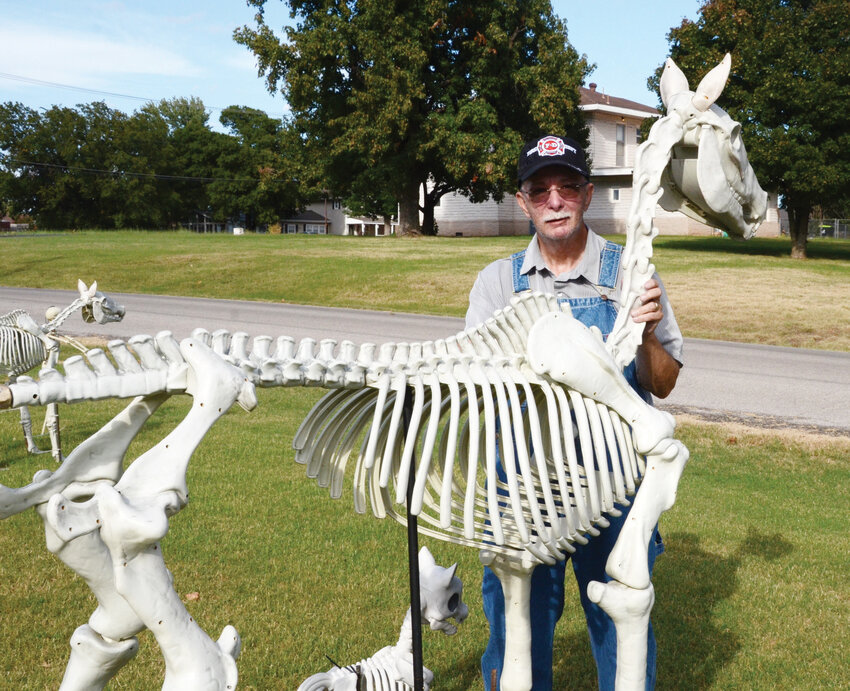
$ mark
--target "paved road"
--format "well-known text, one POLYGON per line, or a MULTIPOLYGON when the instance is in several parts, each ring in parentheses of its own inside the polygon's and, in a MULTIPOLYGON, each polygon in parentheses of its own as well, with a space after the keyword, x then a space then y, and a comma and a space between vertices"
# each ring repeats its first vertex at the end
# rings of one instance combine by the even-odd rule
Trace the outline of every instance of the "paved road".
MULTIPOLYGON (((675 412, 690 412, 707 417, 734 418, 761 425, 819 427, 843 435, 850 435, 850 353, 786 348, 695 339, 685 339, 685 365, 674 393, 660 405, 675 412)), ((197 326, 245 331, 251 334, 290 335, 297 339, 304 337, 348 339, 356 343, 426 340, 454 333, 463 328, 463 321, 455 318, 269 303, 126 294, 114 295, 128 309, 124 322, 104 326, 84 324, 76 314, 65 323, 68 333, 125 338, 136 334, 170 330, 180 339, 197 326)), ((74 292, 0 287, 0 315, 14 308, 25 308, 36 318, 50 305, 66 305, 74 298, 74 292)))

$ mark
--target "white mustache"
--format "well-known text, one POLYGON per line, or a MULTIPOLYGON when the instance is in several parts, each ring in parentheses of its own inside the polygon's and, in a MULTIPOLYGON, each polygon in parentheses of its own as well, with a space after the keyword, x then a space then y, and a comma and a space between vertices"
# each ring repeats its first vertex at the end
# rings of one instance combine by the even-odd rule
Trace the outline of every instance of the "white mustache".
POLYGON ((557 213, 547 217, 543 219, 544 223, 555 221, 563 220, 567 220, 571 219, 571 213, 557 213))

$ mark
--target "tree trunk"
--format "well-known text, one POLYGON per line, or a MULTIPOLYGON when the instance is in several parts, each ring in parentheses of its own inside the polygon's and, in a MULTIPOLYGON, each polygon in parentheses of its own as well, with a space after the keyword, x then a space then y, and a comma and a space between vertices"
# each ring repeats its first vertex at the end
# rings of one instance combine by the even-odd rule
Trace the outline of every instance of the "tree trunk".
POLYGON ((789 230, 792 243, 791 253, 791 257, 795 259, 807 259, 807 253, 808 222, 811 209, 810 204, 804 206, 789 208, 789 230))
POLYGON ((437 234, 437 229, 435 225, 434 213, 435 203, 434 199, 431 194, 425 194, 423 202, 423 212, 422 231, 423 235, 427 235, 432 236, 437 234))
POLYGON ((418 235, 422 234, 419 219, 419 183, 415 179, 406 184, 401 198, 399 204, 399 233, 401 236, 418 235))

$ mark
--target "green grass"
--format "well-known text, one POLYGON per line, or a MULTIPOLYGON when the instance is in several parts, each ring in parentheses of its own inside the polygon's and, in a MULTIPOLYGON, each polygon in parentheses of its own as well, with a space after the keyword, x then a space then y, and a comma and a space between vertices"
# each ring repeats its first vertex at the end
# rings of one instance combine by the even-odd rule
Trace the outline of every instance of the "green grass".
MULTIPOLYGON (((837 689, 850 687, 850 673, 843 662, 850 651, 847 507, 850 440, 684 421, 677 434, 692 451, 675 507, 661 519, 667 550, 656 566, 654 622, 659 646, 659 689, 837 689)), ((405 531, 395 523, 353 514, 349 490, 335 503, 294 463, 290 444, 296 429, 320 391, 275 389, 260 392, 260 408, 251 414, 232 411, 210 431, 189 467, 190 505, 173 519, 162 549, 191 615, 215 638, 226 623, 233 623, 243 636, 240 689, 293 690, 306 676, 329 667, 325 654, 342 663, 354 662, 395 641, 407 604, 405 531)), ((104 290, 229 297, 461 315, 474 273, 489 261, 522 248, 527 238, 415 240, 254 236, 243 237, 124 232, 59 234, 47 237, 0 238, 7 285, 71 289, 78 278, 97 279, 104 290)), ((687 335, 850 350, 849 241, 810 242, 811 262, 787 260, 787 240, 756 240, 746 244, 712 238, 659 237, 656 258, 687 335)), ((42 528, 33 510, 0 522, 0 690, 56 689, 62 676, 71 632, 88 618, 96 603, 82 581, 45 550, 42 528)), ((456 691, 479 688, 478 661, 488 635, 479 600, 480 570, 475 551, 422 538, 443 565, 457 561, 471 615, 455 638, 425 632, 425 663, 437 673, 437 689, 456 691)), ((571 593, 557 635, 555 689, 594 689, 595 675, 576 591, 571 593)), ((0 414, 0 482, 13 488, 27 483, 37 469, 53 466, 48 456, 26 457, 16 412, 0 414)), ((123 404, 113 401, 61 407, 66 451, 99 428, 123 404)), ((144 632, 141 652, 109 688, 141 691, 159 686, 164 668, 153 638, 144 632)), ((133 459, 168 433, 189 407, 186 399, 169 401, 134 443, 128 456, 133 459)))
MULTIPOLYGON (((489 262, 523 248, 529 238, 421 238, 417 239, 250 235, 240 236, 142 232, 82 232, 0 238, 4 267, 2 285, 73 289, 77 279, 96 280, 104 291, 146 293, 244 299, 462 316, 466 309, 468 294, 478 271, 489 262)), ((789 259, 790 245, 787 239, 755 239, 746 243, 722 238, 663 236, 656 239, 654 261, 668 289, 680 325, 685 336, 850 351, 850 240, 814 240, 809 243, 810 260, 802 262, 789 259)))
MULTIPOLYGON (((850 470, 850 440, 684 422, 678 432, 692 453, 675 507, 661 519, 667 549, 655 571, 656 602, 653 618, 659 644, 659 689, 836 689, 850 686, 850 672, 842 662, 850 652, 846 558, 850 549, 846 520, 846 479, 850 470)), ((240 689, 294 689, 306 676, 329 667, 325 654, 343 663, 354 662, 395 641, 407 604, 405 529, 395 523, 353 513, 349 489, 335 502, 294 463, 290 443, 298 424, 320 391, 275 389, 260 391, 260 407, 251 414, 233 410, 210 431, 189 467, 190 505, 172 519, 163 549, 179 594, 199 593, 199 599, 187 602, 188 610, 214 639, 226 623, 234 624, 245 639, 240 665, 240 689)), ((95 601, 83 583, 44 549, 43 531, 33 510, 3 521, 0 530, 0 582, 2 586, 0 641, 0 689, 55 689, 62 677, 69 636, 92 612, 95 601)), ((478 688, 478 660, 488 637, 479 595, 480 569, 475 551, 423 538, 443 565, 457 561, 471 615, 454 639, 424 631, 425 662, 437 674, 438 688, 449 691, 478 688)), ((594 671, 576 593, 572 586, 556 643, 556 689, 593 689, 594 671)), ((52 466, 48 457, 25 457, 15 412, 0 415, 0 481, 9 486, 24 485, 38 468, 52 466)), ((164 670, 154 640, 145 632, 139 657, 124 669, 110 688, 144 690, 158 687, 164 670)), ((121 406, 113 402, 62 407, 67 449, 95 430, 121 406)), ((131 447, 131 459, 163 437, 187 411, 187 399, 170 400, 131 447)))

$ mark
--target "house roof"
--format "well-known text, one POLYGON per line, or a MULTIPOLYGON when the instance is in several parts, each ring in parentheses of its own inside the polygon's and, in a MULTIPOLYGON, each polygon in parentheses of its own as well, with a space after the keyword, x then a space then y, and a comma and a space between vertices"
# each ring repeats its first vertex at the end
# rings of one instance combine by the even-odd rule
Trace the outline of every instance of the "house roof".
POLYGON ((591 108, 605 110, 608 109, 622 109, 641 112, 650 115, 660 115, 659 111, 655 108, 626 99, 613 96, 597 91, 597 85, 591 82, 590 88, 580 87, 580 108, 585 109, 596 106, 597 108, 591 108))
POLYGON ((328 219, 316 212, 308 209, 297 214, 291 217, 281 219, 282 222, 296 222, 305 223, 303 222, 313 223, 317 222, 325 224, 329 223, 328 219))

